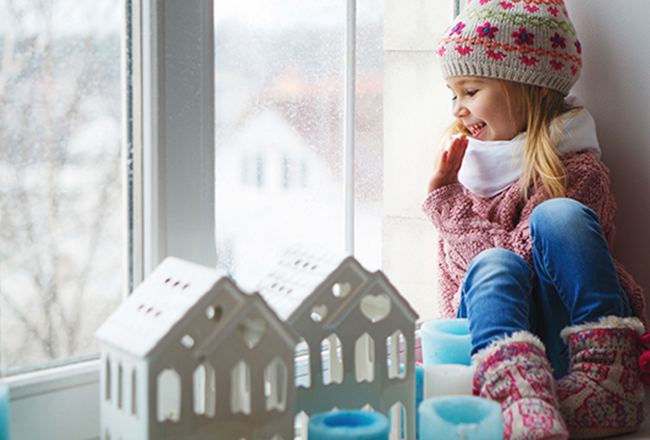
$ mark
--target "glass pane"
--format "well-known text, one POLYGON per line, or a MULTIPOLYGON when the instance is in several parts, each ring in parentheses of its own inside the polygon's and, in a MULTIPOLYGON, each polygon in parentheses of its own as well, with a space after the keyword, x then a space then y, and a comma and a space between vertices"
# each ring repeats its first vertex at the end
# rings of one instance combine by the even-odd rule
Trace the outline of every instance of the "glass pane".
MULTIPOLYGON (((296 0, 247 0, 238 2, 215 0, 216 116, 216 226, 218 265, 223 268, 244 288, 251 289, 271 270, 288 247, 297 243, 308 243, 339 252, 344 251, 343 134, 343 118, 346 2, 307 2, 296 0)), ((359 1, 357 114, 356 247, 365 264, 379 266, 380 258, 382 87, 382 5, 379 0, 359 1)))
POLYGON ((121 146, 121 33, 123 26, 124 0, 0 0, 0 35, 1 41, 0 94, 0 368, 6 373, 19 368, 99 351, 93 337, 94 330, 120 302, 122 288, 122 265, 121 146))
POLYGON ((357 46, 355 122, 355 255, 369 270, 381 269, 383 189, 383 14, 384 4, 383 0, 357 0, 357 46))

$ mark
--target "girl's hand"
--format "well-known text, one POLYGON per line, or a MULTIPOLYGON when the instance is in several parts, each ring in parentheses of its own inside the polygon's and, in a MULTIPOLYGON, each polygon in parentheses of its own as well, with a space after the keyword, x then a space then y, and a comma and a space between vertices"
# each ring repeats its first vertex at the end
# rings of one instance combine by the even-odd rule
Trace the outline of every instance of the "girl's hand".
POLYGON ((447 185, 453 184, 458 182, 458 173, 461 167, 468 143, 466 136, 462 136, 453 140, 449 148, 443 152, 437 167, 429 181, 428 190, 428 194, 447 185))

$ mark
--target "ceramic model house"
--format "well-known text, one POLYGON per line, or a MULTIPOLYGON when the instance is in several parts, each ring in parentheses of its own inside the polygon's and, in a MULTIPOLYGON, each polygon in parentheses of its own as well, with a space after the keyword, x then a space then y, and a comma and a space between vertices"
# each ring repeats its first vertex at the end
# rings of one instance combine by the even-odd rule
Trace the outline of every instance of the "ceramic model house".
POLYGON ((379 411, 388 415, 391 421, 391 439, 415 439, 415 381, 414 334, 417 315, 381 271, 371 273, 362 267, 356 259, 350 256, 332 256, 318 250, 296 247, 288 252, 277 266, 258 286, 258 290, 267 303, 281 319, 289 323, 301 338, 296 348, 296 405, 297 423, 302 425, 301 438, 305 438, 305 426, 308 415, 337 408, 364 408, 379 411))
POLYGON ((278 318, 257 293, 249 295, 240 291, 230 279, 217 270, 174 258, 166 258, 97 331, 96 336, 102 343, 101 402, 101 440, 185 439, 292 440, 294 417, 294 350, 298 338, 292 329, 278 318))

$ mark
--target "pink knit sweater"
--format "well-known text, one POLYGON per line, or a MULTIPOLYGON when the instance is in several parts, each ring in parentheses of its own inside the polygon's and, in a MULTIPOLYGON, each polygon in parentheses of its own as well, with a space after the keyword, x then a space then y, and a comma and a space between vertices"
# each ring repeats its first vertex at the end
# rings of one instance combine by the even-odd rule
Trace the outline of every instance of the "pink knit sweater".
MULTIPOLYGON (((491 248, 502 248, 515 252, 532 265, 532 245, 529 228, 529 219, 534 208, 549 197, 544 188, 531 193, 528 201, 523 200, 521 188, 518 182, 492 198, 479 198, 459 183, 446 186, 432 192, 423 203, 423 210, 439 232, 438 249, 438 296, 440 312, 443 318, 454 318, 460 302, 460 290, 465 273, 472 260, 482 251, 491 248)), ((609 189, 609 169, 590 152, 566 154, 562 159, 569 176, 566 196, 579 201, 593 210, 598 214, 604 234, 612 250, 616 231, 613 219, 616 208, 615 200, 609 189)), ((643 292, 621 264, 615 261, 619 282, 628 295, 633 313, 649 328, 643 292)))

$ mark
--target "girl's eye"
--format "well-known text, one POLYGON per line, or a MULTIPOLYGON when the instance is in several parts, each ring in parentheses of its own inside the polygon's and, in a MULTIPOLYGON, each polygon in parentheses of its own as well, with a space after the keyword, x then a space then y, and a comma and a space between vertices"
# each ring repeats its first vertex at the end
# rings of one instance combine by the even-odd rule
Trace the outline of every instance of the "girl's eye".
POLYGON ((467 89, 466 94, 471 97, 475 95, 477 92, 477 90, 468 90, 467 89))

